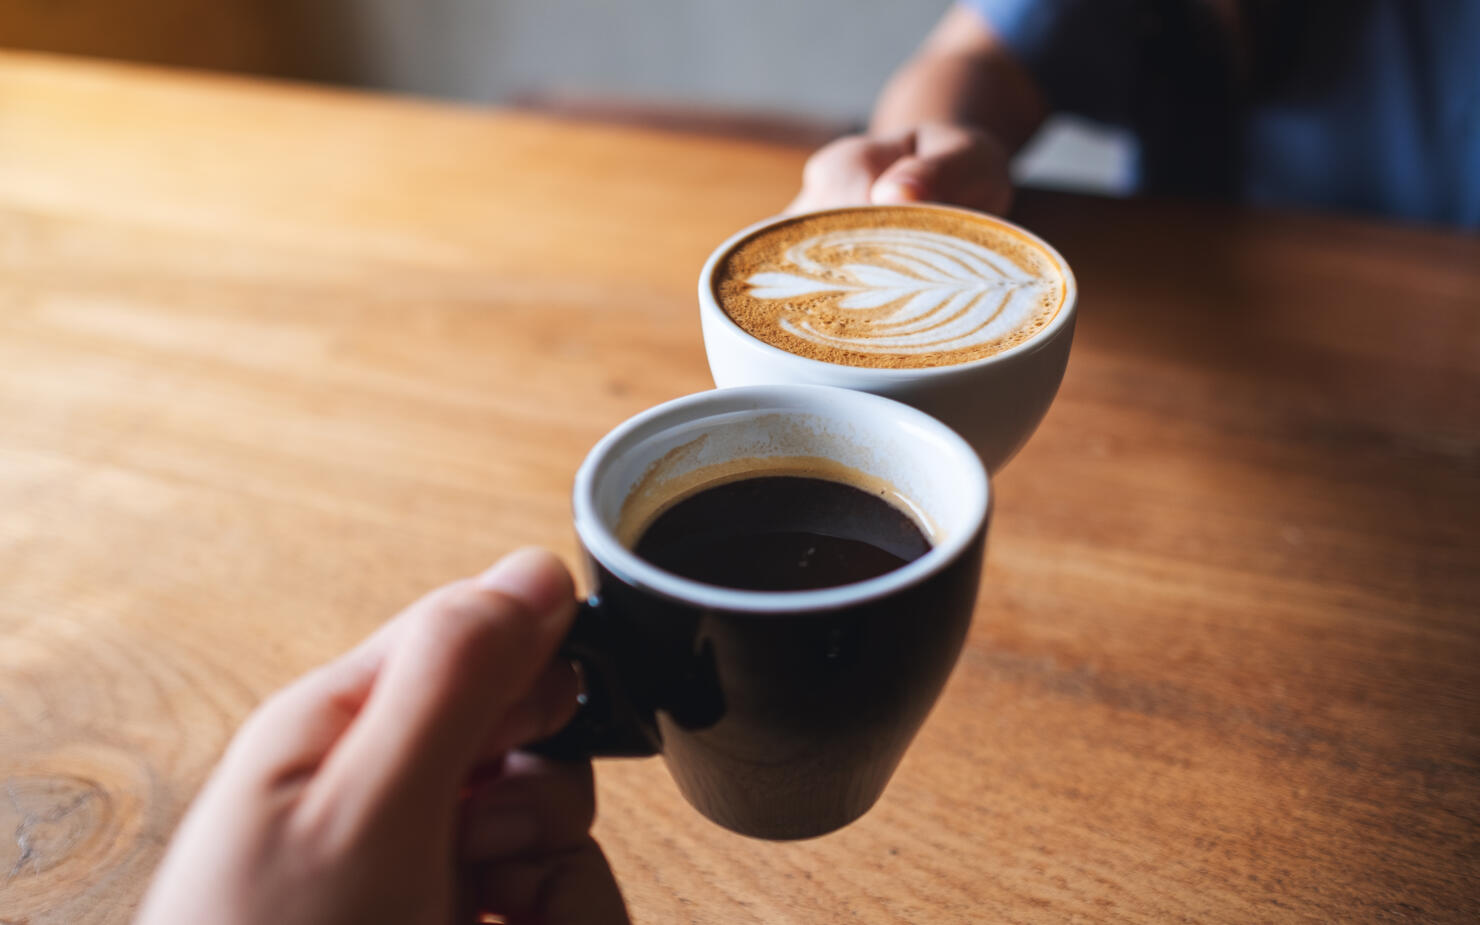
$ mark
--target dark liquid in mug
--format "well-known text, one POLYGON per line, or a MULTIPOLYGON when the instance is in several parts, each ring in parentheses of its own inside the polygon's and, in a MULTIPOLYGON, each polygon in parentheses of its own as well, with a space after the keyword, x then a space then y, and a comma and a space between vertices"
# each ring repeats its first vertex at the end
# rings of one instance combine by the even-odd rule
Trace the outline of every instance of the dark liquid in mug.
POLYGON ((642 533, 635 547, 636 554, 660 568, 692 580, 735 589, 765 591, 811 590, 855 583, 892 571, 927 553, 931 544, 912 518, 885 499, 853 486, 824 479, 792 476, 760 476, 727 483, 698 492, 665 511, 642 533))

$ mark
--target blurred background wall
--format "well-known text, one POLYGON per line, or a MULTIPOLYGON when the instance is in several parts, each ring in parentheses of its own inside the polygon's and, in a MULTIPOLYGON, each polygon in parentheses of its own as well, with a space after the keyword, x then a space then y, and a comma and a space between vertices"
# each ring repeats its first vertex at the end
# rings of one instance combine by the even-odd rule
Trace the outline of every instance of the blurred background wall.
MULTIPOLYGON (((471 101, 521 105, 710 130, 728 130, 810 146, 862 124, 881 85, 949 5, 946 0, 384 0, 0 0, 0 45, 301 79, 471 101)), ((1057 119, 1014 165, 1019 179, 1044 185, 1112 192, 1124 187, 1129 152, 1119 136, 1057 119)))

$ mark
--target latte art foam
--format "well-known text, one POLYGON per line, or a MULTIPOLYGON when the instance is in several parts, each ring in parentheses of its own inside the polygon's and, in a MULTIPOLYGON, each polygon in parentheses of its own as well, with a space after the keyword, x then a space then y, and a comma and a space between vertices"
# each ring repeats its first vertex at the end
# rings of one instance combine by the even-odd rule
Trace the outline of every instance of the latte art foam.
POLYGON ((919 367, 968 362, 1018 345, 1046 326, 1063 302, 1065 282, 1052 255, 1008 225, 964 211, 913 207, 889 207, 814 214, 767 228, 738 245, 716 270, 715 291, 725 312, 753 336, 794 353, 847 365, 919 367))
POLYGON ((1030 322, 1041 310, 1049 284, 1030 275, 984 247, 946 235, 914 229, 865 229, 828 233, 810 238, 786 250, 786 260, 800 272, 760 272, 748 278, 752 298, 794 300, 807 295, 836 292, 836 310, 858 313, 858 323, 827 325, 803 312, 779 317, 780 328, 807 341, 846 350, 913 354, 961 350, 992 343, 1030 322), (831 266, 811 257, 814 252, 821 256, 846 254, 872 257, 872 261, 831 266))

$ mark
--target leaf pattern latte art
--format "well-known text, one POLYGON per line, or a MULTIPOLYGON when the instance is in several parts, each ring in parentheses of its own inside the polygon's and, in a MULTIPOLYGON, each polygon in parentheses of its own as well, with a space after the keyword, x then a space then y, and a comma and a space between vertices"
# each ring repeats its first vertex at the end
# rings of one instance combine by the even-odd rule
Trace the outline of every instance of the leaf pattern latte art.
POLYGON ((865 228, 824 232, 793 245, 784 252, 784 263, 791 271, 759 271, 748 278, 750 296, 764 300, 807 300, 777 318, 781 330, 817 345, 855 352, 912 354, 961 350, 995 342, 1027 326, 1043 312, 1049 282, 1028 273, 1004 256, 984 246, 946 234, 909 228, 865 228), (830 320, 815 317, 812 297, 830 293, 838 296, 821 304, 830 320))

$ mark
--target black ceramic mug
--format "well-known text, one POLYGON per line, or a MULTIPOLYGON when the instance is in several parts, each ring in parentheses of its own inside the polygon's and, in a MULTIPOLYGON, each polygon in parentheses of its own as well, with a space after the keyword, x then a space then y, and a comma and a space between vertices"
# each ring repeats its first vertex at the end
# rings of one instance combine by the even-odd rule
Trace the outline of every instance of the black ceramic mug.
POLYGON ((908 406, 875 395, 822 386, 770 386, 713 390, 663 404, 625 422, 596 444, 577 474, 573 502, 576 528, 587 557, 589 594, 565 647, 583 671, 585 702, 570 726, 535 749, 554 757, 661 755, 686 799, 712 821, 743 834, 777 840, 826 834, 858 818, 874 804, 939 694, 963 644, 977 593, 990 507, 986 472, 970 446, 944 424, 908 406), (815 590, 779 592, 735 590, 693 581, 660 569, 632 552, 637 533, 663 506, 712 482, 743 475, 804 473, 893 494, 927 535, 932 548, 913 562, 865 581, 815 590))

